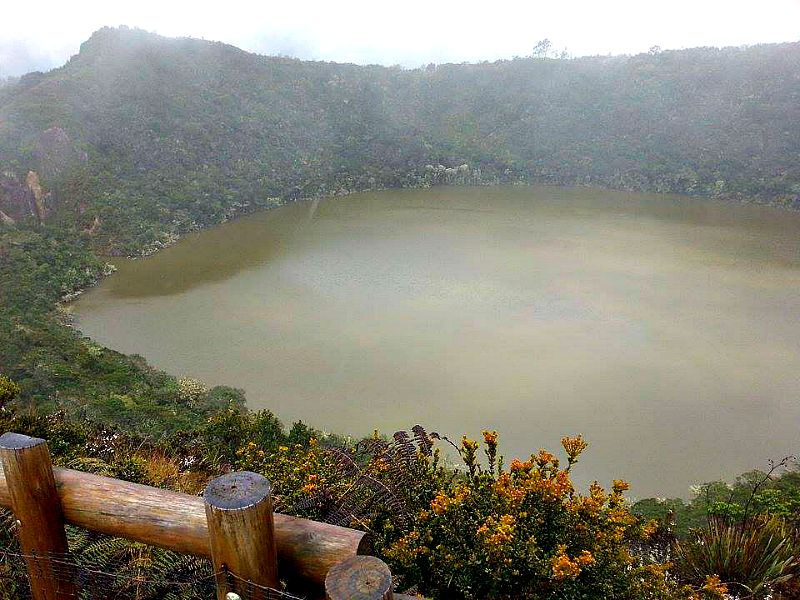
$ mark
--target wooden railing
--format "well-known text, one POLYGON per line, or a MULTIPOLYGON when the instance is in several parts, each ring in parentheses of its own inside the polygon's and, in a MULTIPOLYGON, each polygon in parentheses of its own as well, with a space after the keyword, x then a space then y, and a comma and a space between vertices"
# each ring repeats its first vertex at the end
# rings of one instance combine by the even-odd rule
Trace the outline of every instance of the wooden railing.
POLYGON ((53 468, 45 440, 7 432, 0 437, 0 505, 14 511, 23 555, 37 558, 36 563, 28 562, 28 576, 34 600, 59 600, 75 597, 75 582, 56 576, 46 557, 68 552, 65 524, 172 550, 181 553, 209 557, 214 564, 218 600, 224 600, 229 592, 241 592, 248 584, 279 589, 279 577, 318 595, 333 600, 359 598, 363 600, 405 598, 391 592, 391 572, 381 560, 367 555, 372 551, 369 536, 363 532, 272 512, 271 484, 263 476, 249 472, 228 473, 208 483, 203 498, 62 468, 53 468), (235 577, 221 576, 227 572, 235 577))

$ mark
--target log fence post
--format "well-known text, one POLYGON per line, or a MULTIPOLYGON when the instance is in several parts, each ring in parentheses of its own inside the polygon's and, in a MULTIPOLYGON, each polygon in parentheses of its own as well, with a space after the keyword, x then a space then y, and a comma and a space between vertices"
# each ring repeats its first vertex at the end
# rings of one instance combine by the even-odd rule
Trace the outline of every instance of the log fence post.
POLYGON ((25 558, 33 600, 64 600, 77 598, 75 583, 69 571, 55 568, 50 555, 68 553, 68 548, 61 504, 56 487, 49 451, 45 440, 14 433, 5 433, 0 438, 0 460, 11 500, 10 505, 18 524, 20 545, 25 558))
MULTIPOLYGON (((271 485, 265 477, 251 472, 236 472, 221 476, 211 481, 203 493, 208 527, 212 561, 216 574, 217 600, 225 600, 230 592, 257 598, 251 594, 252 584, 279 590, 271 485)), ((266 591, 263 595, 264 600, 269 596, 266 591)))

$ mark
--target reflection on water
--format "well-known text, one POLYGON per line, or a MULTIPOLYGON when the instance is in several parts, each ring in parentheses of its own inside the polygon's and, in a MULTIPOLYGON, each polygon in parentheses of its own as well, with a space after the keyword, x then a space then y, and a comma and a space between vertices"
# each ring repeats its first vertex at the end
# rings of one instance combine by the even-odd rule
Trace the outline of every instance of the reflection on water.
POLYGON ((325 429, 356 435, 407 428, 418 422, 455 437, 489 427, 501 432, 501 447, 509 458, 556 445, 562 435, 582 432, 592 444, 576 473, 577 481, 622 477, 632 480, 634 494, 685 495, 689 483, 735 474, 800 448, 800 215, 762 208, 730 205, 666 196, 628 194, 583 189, 508 187, 389 191, 298 204, 245 218, 190 237, 149 259, 119 263, 120 271, 76 303, 79 326, 88 335, 115 349, 142 354, 164 370, 246 389, 253 408, 269 407, 288 423, 298 418, 325 429))

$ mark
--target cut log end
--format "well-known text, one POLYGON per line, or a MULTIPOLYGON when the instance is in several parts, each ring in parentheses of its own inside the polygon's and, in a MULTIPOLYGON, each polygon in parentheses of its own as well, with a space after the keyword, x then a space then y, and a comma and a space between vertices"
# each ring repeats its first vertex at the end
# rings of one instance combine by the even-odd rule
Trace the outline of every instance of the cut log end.
POLYGON ((11 450, 20 450, 32 448, 46 443, 45 440, 11 432, 7 432, 0 436, 0 448, 11 450))
POLYGON ((326 600, 392 600, 392 579, 389 567, 378 558, 370 556, 356 556, 347 559, 337 564, 329 571, 325 582, 326 600))
POLYGON ((205 489, 203 497, 207 503, 217 509, 232 510, 243 509, 258 503, 271 496, 272 487, 269 481, 260 474, 245 471, 223 475, 212 480, 205 489))

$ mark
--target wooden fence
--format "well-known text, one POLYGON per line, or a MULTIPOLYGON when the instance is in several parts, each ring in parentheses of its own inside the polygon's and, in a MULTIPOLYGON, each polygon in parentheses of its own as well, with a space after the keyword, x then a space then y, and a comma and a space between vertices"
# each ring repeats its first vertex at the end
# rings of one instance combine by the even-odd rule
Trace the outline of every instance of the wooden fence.
POLYGON ((333 600, 398 600, 409 597, 392 593, 392 577, 387 565, 371 555, 370 537, 363 532, 272 512, 272 489, 269 481, 257 473, 237 472, 221 476, 208 483, 202 498, 63 468, 53 468, 45 440, 7 432, 0 437, 0 506, 11 509, 16 517, 22 554, 32 558, 26 562, 33 600, 63 600, 76 597, 76 582, 55 575, 55 568, 46 557, 68 553, 65 524, 172 550, 181 553, 209 557, 214 564, 218 600, 225 600, 229 592, 239 593, 254 586, 279 589, 279 577, 317 596, 333 600))

